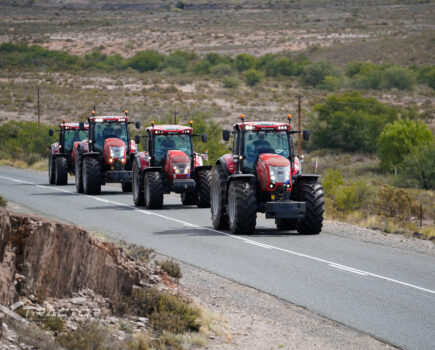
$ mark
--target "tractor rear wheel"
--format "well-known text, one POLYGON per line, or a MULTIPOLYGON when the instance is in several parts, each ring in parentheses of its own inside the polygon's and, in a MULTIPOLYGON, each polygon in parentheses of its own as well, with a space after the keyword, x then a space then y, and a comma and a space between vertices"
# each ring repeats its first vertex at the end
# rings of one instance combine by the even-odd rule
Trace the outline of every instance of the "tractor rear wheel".
POLYGON ((275 223, 277 227, 278 230, 296 230, 297 228, 297 221, 294 219, 275 219, 275 223))
POLYGON ((195 205, 196 203, 196 196, 195 192, 185 192, 181 193, 181 201, 183 205, 195 205))
POLYGON ((315 235, 320 233, 322 228, 323 223, 324 201, 324 194, 323 189, 321 183, 317 182, 309 182, 301 184, 301 200, 306 202, 306 209, 305 218, 299 221, 297 225, 297 230, 299 234, 308 235, 315 235))
POLYGON ((49 161, 48 172, 49 184, 55 184, 55 164, 54 159, 52 155, 50 155, 49 161))
POLYGON ((77 193, 84 193, 83 184, 82 170, 83 164, 83 159, 79 150, 77 148, 75 151, 75 184, 77 193))
POLYGON ((101 191, 101 174, 100 165, 97 158, 90 157, 86 157, 83 161, 83 172, 82 170, 83 178, 83 186, 85 194, 99 194, 101 191))
POLYGON ((121 183, 122 192, 126 193, 127 192, 132 192, 132 184, 131 182, 127 182, 125 183, 121 183))
POLYGON ((55 184, 58 185, 66 185, 68 180, 68 162, 66 157, 59 157, 55 158, 55 184))
POLYGON ((251 234, 254 232, 256 224, 256 216, 257 208, 255 186, 249 181, 235 180, 230 183, 228 195, 228 204, 227 209, 230 228, 231 232, 235 234, 251 234))
POLYGON ((212 175, 211 184, 211 211, 213 226, 216 230, 228 229, 229 226, 227 213, 226 212, 226 179, 227 177, 223 168, 222 165, 219 164, 214 167, 212 175))
POLYGON ((163 205, 163 196, 164 192, 163 189, 163 183, 161 173, 157 171, 150 171, 145 174, 144 178, 144 186, 145 204, 148 209, 161 209, 163 205))
POLYGON ((135 160, 133 164, 132 177, 132 183, 133 201, 136 207, 137 206, 142 206, 145 204, 144 191, 144 182, 143 178, 140 173, 139 168, 135 160))
POLYGON ((199 170, 196 179, 197 180, 196 185, 196 203, 199 208, 210 208, 210 190, 211 174, 210 170, 199 170))

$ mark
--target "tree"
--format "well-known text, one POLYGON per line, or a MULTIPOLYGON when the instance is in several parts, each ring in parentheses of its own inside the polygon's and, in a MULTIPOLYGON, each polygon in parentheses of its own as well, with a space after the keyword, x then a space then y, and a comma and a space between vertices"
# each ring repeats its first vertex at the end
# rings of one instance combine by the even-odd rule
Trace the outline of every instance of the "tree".
POLYGON ((258 71, 254 69, 251 69, 244 72, 244 77, 247 84, 247 85, 252 86, 253 86, 260 82, 263 78, 263 73, 258 71))
POLYGON ((404 120, 399 120, 391 124, 387 124, 379 137, 378 144, 378 154, 381 161, 381 167, 385 170, 394 169, 396 174, 397 167, 404 159, 404 157, 412 151, 414 147, 421 145, 432 143, 434 138, 430 129, 423 123, 418 121, 404 120))
POLYGON ((381 84, 383 88, 388 89, 396 88, 400 90, 411 90, 415 83, 416 79, 414 72, 406 68, 401 67, 397 66, 393 66, 385 70, 383 78, 382 84, 381 84))
POLYGON ((373 153, 377 151, 376 143, 378 138, 384 127, 389 122, 394 122, 397 118, 397 111, 393 108, 384 105, 375 98, 366 98, 355 92, 342 94, 341 96, 332 95, 327 98, 323 104, 316 105, 314 109, 317 113, 317 118, 311 123, 311 127, 313 134, 312 148, 324 148, 339 149, 343 151, 373 153))
POLYGON ((435 142, 422 145, 413 148, 409 154, 405 156, 403 161, 399 164, 399 183, 404 186, 411 187, 419 187, 425 189, 435 189, 435 142))
POLYGON ((337 76, 336 71, 334 67, 328 62, 316 62, 306 66, 302 75, 303 82, 307 84, 312 86, 317 87, 323 83, 325 76, 337 76))

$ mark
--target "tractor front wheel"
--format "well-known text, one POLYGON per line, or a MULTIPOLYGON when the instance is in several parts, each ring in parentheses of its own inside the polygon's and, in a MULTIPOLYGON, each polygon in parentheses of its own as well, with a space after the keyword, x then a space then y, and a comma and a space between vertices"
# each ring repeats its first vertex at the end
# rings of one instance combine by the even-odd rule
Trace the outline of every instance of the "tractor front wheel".
POLYGON ((52 155, 50 155, 49 160, 48 172, 49 184, 55 184, 55 164, 54 159, 52 155))
POLYGON ((210 190, 211 174, 210 170, 200 170, 196 178, 197 182, 196 183, 196 203, 199 208, 209 208, 210 206, 210 190))
POLYGON ((230 183, 228 195, 228 204, 227 208, 230 228, 231 232, 235 234, 251 234, 254 232, 256 224, 256 214, 257 208, 255 186, 249 181, 243 181, 235 180, 230 183))
POLYGON ((141 176, 139 168, 135 160, 133 164, 132 177, 132 183, 133 201, 136 207, 137 206, 142 206, 145 204, 144 191, 144 186, 143 177, 141 176))
POLYGON ((324 194, 322 185, 318 182, 309 182, 301 184, 301 200, 306 202, 306 211, 304 219, 300 220, 297 225, 297 230, 299 234, 308 235, 316 235, 320 233, 322 228, 323 223, 324 201, 324 194))
POLYGON ((82 168, 83 164, 82 163, 82 157, 79 150, 77 148, 75 151, 75 184, 77 193, 83 193, 84 191, 83 187, 82 168))
POLYGON ((213 227, 218 230, 228 229, 228 217, 226 211, 226 181, 227 177, 223 168, 222 165, 219 164, 214 167, 212 175, 211 184, 211 213, 212 217, 213 227))
POLYGON ((148 209, 161 209, 163 205, 163 183, 161 173, 157 171, 150 171, 145 174, 144 178, 144 184, 145 204, 148 209))
POLYGON ((58 157, 56 158, 55 159, 55 184, 58 185, 65 185, 67 184, 68 176, 68 161, 66 157, 58 157))
POLYGON ((183 205, 195 205, 196 203, 196 194, 193 192, 184 192, 180 194, 181 200, 181 201, 183 205))
POLYGON ((85 194, 99 194, 101 191, 101 174, 100 165, 97 158, 90 157, 86 157, 83 161, 83 172, 82 170, 83 178, 83 186, 85 194))

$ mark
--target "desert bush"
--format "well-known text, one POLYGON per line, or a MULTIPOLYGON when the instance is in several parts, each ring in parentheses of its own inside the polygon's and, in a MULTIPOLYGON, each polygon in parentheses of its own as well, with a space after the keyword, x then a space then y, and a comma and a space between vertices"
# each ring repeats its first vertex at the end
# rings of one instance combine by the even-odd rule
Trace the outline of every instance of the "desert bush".
POLYGON ((367 183, 361 180, 357 181, 352 181, 348 184, 339 186, 335 188, 334 204, 337 209, 342 212, 349 212, 357 210, 362 209, 366 201, 370 195, 369 187, 367 183))
POLYGON ((225 76, 233 74, 233 70, 230 64, 222 63, 212 67, 210 71, 211 73, 212 74, 216 76, 225 76))
POLYGON ((306 66, 304 70, 302 75, 302 79, 304 83, 311 86, 318 87, 324 82, 325 77, 330 76, 337 76, 336 68, 332 66, 332 64, 328 62, 316 62, 306 66))
POLYGON ((406 155, 410 153, 413 148, 417 146, 432 143, 434 138, 430 129, 423 123, 418 121, 402 120, 398 120, 391 124, 387 124, 380 135, 377 143, 378 147, 378 154, 381 161, 381 167, 386 170, 396 168, 403 160, 406 155))
POLYGON ((137 70, 141 72, 153 70, 158 70, 161 66, 165 59, 165 55, 153 50, 142 51, 137 53, 126 61, 125 66, 137 70))
POLYGON ((225 88, 232 88, 230 89, 236 88, 240 85, 241 81, 238 79, 234 77, 226 76, 228 77, 224 77, 223 81, 222 79, 224 89, 225 88))
POLYGON ((412 148, 411 152, 405 156, 402 162, 400 163, 398 173, 398 182, 401 186, 410 187, 419 187, 428 190, 430 189, 435 190, 435 142, 431 142, 431 143, 418 146, 412 148))
POLYGON ((1 195, 0 197, 0 207, 4 207, 4 209, 7 205, 7 200, 5 200, 1 195))
POLYGON ((253 86, 259 83, 263 78, 263 73, 254 69, 248 69, 250 70, 246 70, 243 74, 246 84, 250 86, 253 86))
POLYGON ((393 66, 385 70, 383 78, 381 85, 383 89, 391 89, 395 88, 401 90, 411 90, 416 82, 416 78, 414 72, 406 68, 397 66, 393 66))
POLYGON ((341 96, 332 95, 327 98, 323 104, 316 105, 314 109, 317 113, 317 118, 313 120, 311 127, 313 134, 313 139, 310 147, 314 149, 324 148, 339 149, 343 151, 374 153, 377 149, 376 142, 385 125, 389 122, 394 122, 397 118, 397 111, 393 108, 384 105, 375 98, 365 98, 356 92, 342 94, 341 96))
POLYGON ((201 313, 199 309, 180 297, 163 292, 153 288, 142 288, 133 290, 129 301, 129 305, 136 310, 136 314, 149 318, 151 324, 155 330, 160 332, 167 331, 175 333, 182 333, 186 331, 198 331, 200 327, 200 319, 201 313))
POLYGON ((181 278, 182 276, 181 269, 178 263, 168 259, 164 261, 156 261, 156 264, 162 268, 169 276, 176 278, 181 278))
POLYGON ((126 241, 122 240, 118 242, 118 246, 122 248, 132 257, 137 260, 147 263, 151 260, 154 254, 154 249, 150 248, 146 248, 142 246, 134 244, 135 243, 127 243, 126 241))
POLYGON ((112 349, 111 344, 108 338, 108 333, 106 328, 102 326, 97 322, 89 322, 83 323, 79 326, 77 330, 69 332, 59 335, 56 339, 59 344, 64 348, 70 350, 75 350, 79 349, 88 350, 107 350, 112 349))
POLYGON ((243 72, 255 68, 257 64, 257 58, 254 56, 249 54, 243 53, 237 55, 234 60, 234 66, 239 72, 243 72))
POLYGON ((176 8, 183 10, 185 7, 185 5, 183 1, 177 1, 175 5, 176 8))
POLYGON ((427 85, 433 89, 435 89, 435 66, 426 66, 422 67, 416 67, 417 72, 418 76, 418 82, 422 83, 427 85))
POLYGON ((337 187, 344 184, 344 180, 342 175, 339 171, 335 169, 330 168, 325 170, 325 172, 323 176, 322 184, 324 192, 326 196, 333 196, 337 187))
POLYGON ((417 202, 403 189, 399 189, 386 185, 382 185, 380 189, 378 190, 375 204, 378 214, 384 217, 394 218, 402 221, 410 219, 411 215, 417 215, 419 210, 419 206, 417 202))

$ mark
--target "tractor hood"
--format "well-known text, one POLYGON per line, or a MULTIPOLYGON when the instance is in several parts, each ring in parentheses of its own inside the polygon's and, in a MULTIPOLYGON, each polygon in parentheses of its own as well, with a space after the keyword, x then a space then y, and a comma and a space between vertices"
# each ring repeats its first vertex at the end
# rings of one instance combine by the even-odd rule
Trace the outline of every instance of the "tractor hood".
POLYGON ((184 152, 177 150, 169 150, 166 155, 165 166, 165 171, 170 179, 183 179, 190 178, 190 159, 184 152))
POLYGON ((105 140, 104 145, 104 156, 106 164, 112 164, 116 161, 119 160, 123 163, 127 162, 126 161, 126 149, 125 144, 121 139, 113 138, 109 138, 105 140))
POLYGON ((290 187, 286 189, 291 191, 291 180, 290 161, 281 155, 265 153, 258 156, 258 160, 256 168, 257 175, 261 186, 262 190, 267 191, 272 191, 276 190, 277 186, 281 186, 290 184, 290 187))

